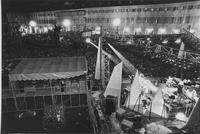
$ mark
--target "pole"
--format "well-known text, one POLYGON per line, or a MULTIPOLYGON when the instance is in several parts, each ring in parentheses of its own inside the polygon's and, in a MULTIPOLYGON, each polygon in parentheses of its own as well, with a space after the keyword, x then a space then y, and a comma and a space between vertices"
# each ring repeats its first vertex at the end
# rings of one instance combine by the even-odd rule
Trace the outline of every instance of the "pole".
POLYGON ((120 108, 121 98, 121 92, 119 92, 118 103, 118 108, 120 108))
POLYGON ((12 91, 13 96, 16 109, 16 110, 20 110, 19 109, 17 104, 16 95, 14 92, 14 88, 13 90, 14 87, 12 82, 10 80, 10 84, 12 91))
POLYGON ((138 113, 140 109, 140 104, 141 94, 139 96, 139 100, 138 109, 138 113))
POLYGON ((51 90, 52 102, 53 106, 54 104, 53 92, 51 80, 49 80, 51 90))
POLYGON ((103 80, 102 75, 102 26, 100 26, 100 30, 99 43, 100 47, 99 45, 100 49, 100 80, 99 84, 100 88, 102 87, 103 83, 101 82, 103 82, 102 78, 103 80))
MULTIPOLYGON (((139 104, 140 102, 140 94, 139 97, 138 97, 134 106, 133 109, 134 110, 139 100, 139 104)), ((139 105, 138 107, 138 113, 139 111, 139 105)), ((129 98, 130 98, 130 97, 129 96, 129 98)), ((129 100, 129 102, 130 102, 130 101, 129 100)))
POLYGON ((150 102, 150 108, 149 117, 149 121, 151 117, 152 104, 152 102, 150 102))

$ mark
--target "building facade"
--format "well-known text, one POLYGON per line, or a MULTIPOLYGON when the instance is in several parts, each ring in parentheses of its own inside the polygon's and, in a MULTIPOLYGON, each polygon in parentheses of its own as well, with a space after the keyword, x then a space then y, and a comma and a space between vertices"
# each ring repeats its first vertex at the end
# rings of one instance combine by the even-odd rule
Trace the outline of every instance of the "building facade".
POLYGON ((77 30, 81 31, 85 29, 90 29, 94 30, 98 27, 102 27, 104 32, 110 33, 127 34, 177 34, 182 32, 183 28, 188 30, 200 37, 200 1, 194 1, 192 2, 173 3, 167 4, 141 5, 109 7, 100 7, 79 9, 69 10, 60 10, 43 12, 39 12, 29 13, 29 17, 25 17, 30 20, 25 20, 27 21, 33 20, 37 22, 37 27, 47 27, 53 24, 56 24, 62 26, 62 22, 66 19, 70 20, 70 25, 67 30, 77 30), (117 27, 113 25, 113 19, 120 18, 120 23, 117 27))

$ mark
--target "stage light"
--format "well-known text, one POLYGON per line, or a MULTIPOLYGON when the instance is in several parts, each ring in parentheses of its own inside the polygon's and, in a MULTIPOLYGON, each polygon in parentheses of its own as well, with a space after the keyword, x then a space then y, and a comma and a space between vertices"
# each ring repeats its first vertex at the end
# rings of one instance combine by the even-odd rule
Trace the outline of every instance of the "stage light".
POLYGON ((168 40, 163 40, 162 42, 163 44, 167 44, 168 42, 168 40))
POLYGON ((86 38, 86 43, 90 43, 91 41, 91 39, 90 38, 86 38))
POLYGON ((71 23, 69 19, 65 19, 64 21, 63 19, 62 25, 66 27, 68 27, 72 24, 71 23))
POLYGON ((150 38, 147 38, 147 41, 150 41, 150 38))
POLYGON ((177 120, 184 121, 185 122, 187 117, 186 116, 184 113, 180 112, 176 114, 175 117, 177 120))
POLYGON ((120 18, 115 18, 112 23, 114 27, 115 26, 119 26, 121 22, 120 18))
POLYGON ((29 24, 31 27, 35 27, 37 25, 36 21, 31 20, 29 23, 29 24))
POLYGON ((174 42, 178 44, 181 43, 181 39, 179 38, 174 42))

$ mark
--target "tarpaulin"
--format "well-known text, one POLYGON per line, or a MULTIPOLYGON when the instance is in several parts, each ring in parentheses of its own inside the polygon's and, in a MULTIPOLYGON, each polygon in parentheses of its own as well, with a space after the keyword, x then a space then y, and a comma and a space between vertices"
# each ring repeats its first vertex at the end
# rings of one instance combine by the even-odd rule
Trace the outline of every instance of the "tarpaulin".
POLYGON ((31 58, 23 59, 15 68, 9 75, 9 80, 12 81, 32 80, 41 80, 62 79, 74 77, 86 74, 87 70, 86 59, 85 57, 57 57, 55 58, 31 58))

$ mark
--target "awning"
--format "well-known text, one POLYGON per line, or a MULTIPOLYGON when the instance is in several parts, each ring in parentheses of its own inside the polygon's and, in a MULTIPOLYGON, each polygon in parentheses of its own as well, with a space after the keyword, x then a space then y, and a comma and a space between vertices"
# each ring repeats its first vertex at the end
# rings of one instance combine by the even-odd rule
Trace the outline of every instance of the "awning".
POLYGON ((74 77, 86 74, 87 70, 86 59, 85 57, 60 57, 56 58, 31 58, 23 59, 9 75, 9 80, 12 81, 32 80, 41 80, 62 79, 74 77))

